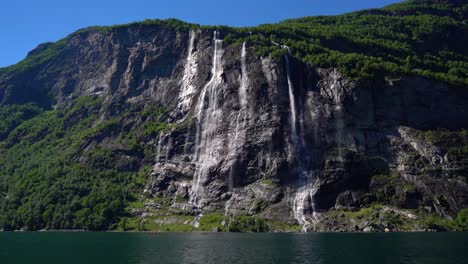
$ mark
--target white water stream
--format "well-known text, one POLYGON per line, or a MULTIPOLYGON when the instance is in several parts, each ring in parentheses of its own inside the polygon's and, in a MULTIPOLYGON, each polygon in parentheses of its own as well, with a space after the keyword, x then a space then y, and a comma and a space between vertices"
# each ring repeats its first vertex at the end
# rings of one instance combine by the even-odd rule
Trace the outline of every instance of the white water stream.
POLYGON ((222 147, 222 142, 219 137, 218 126, 221 122, 222 114, 222 109, 218 102, 219 98, 218 94, 223 83, 223 70, 222 59, 224 52, 222 45, 223 41, 219 39, 219 32, 214 32, 214 46, 213 63, 211 73, 212 75, 210 80, 202 89, 196 109, 196 115, 197 121, 195 145, 195 153, 194 160, 196 164, 196 170, 193 180, 190 201, 192 204, 199 208, 203 206, 205 201, 206 191, 203 184, 207 179, 210 169, 217 164, 220 157, 219 151, 222 147))
MULTIPOLYGON (((298 161, 298 166, 296 169, 299 173, 298 179, 293 202, 293 212, 295 218, 303 228, 304 233, 308 230, 312 224, 316 224, 319 220, 319 216, 316 210, 316 205, 314 197, 318 190, 318 175, 314 170, 310 170, 305 157, 307 157, 307 148, 304 139, 299 137, 297 130, 297 116, 298 116, 294 92, 294 85, 292 80, 289 56, 285 56, 287 78, 288 82, 288 88, 290 108, 290 116, 291 134, 293 146, 292 155, 298 161)), ((304 126, 302 119, 301 120, 301 128, 305 127, 304 126)), ((289 51, 289 47, 285 49, 289 51)))
POLYGON ((248 94, 249 82, 246 59, 247 55, 246 43, 244 41, 242 48, 240 59, 241 59, 241 68, 240 85, 238 93, 240 108, 237 115, 235 122, 234 137, 229 140, 228 151, 228 159, 232 161, 230 174, 229 179, 229 191, 232 192, 234 187, 234 178, 237 172, 236 167, 239 157, 243 153, 246 134, 246 125, 249 112, 248 111, 248 94))
POLYGON ((162 143, 163 134, 164 133, 160 132, 158 140, 157 148, 156 152, 156 157, 155 162, 157 163, 159 162, 161 158, 162 146, 161 147, 162 143))
POLYGON ((184 73, 183 77, 181 81, 181 90, 179 94, 179 99, 178 110, 182 112, 187 112, 191 105, 193 96, 196 90, 196 88, 193 82, 196 77, 198 69, 197 52, 194 52, 194 44, 196 36, 196 32, 190 30, 189 43, 189 47, 186 62, 184 69, 184 73))

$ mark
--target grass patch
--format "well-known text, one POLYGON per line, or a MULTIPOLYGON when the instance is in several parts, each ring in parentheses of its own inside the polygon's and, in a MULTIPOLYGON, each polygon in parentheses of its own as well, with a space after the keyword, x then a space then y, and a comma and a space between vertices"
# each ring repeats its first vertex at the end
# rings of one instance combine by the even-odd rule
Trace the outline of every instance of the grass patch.
POLYGON ((223 222, 227 222, 228 218, 225 216, 219 213, 211 213, 209 214, 203 215, 200 220, 200 224, 197 230, 202 231, 211 231, 216 230, 223 231, 227 231, 225 223, 223 226, 223 222))
POLYGON ((262 178, 261 183, 269 186, 278 186, 279 182, 279 180, 275 179, 263 179, 262 178))
POLYGON ((268 230, 272 232, 300 232, 302 229, 303 228, 299 225, 293 225, 277 220, 270 220, 267 222, 268 226, 268 230))

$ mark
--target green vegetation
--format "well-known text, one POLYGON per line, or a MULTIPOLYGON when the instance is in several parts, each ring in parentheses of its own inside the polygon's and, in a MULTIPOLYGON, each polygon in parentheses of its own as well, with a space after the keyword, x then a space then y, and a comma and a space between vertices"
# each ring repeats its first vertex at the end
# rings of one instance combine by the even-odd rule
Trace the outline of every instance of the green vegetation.
POLYGON ((256 216, 227 216, 217 213, 211 213, 213 214, 204 215, 201 219, 199 228, 195 230, 202 231, 213 231, 236 232, 265 232, 272 231, 295 232, 300 231, 301 227, 297 225, 290 225, 277 220, 269 220, 256 216))
POLYGON ((367 10, 336 16, 321 16, 287 20, 277 24, 270 24, 244 28, 234 28, 219 26, 203 26, 186 23, 175 19, 165 20, 148 20, 130 24, 99 28, 103 33, 113 29, 131 26, 160 26, 173 28, 179 30, 199 29, 218 30, 225 35, 225 42, 236 46, 246 41, 253 46, 259 55, 270 55, 279 58, 288 53, 275 43, 288 46, 293 56, 312 65, 322 67, 339 67, 347 77, 358 79, 367 79, 383 75, 414 74, 462 85, 468 84, 468 55, 463 44, 468 40, 467 14, 468 4, 445 1, 439 2, 420 0, 411 0, 382 9, 367 10))
POLYGON ((203 216, 200 220, 200 225, 198 229, 201 231, 228 231, 226 224, 229 219, 225 216, 219 213, 213 213, 204 215, 203 216))
POLYGON ((95 26, 83 29, 77 32, 78 33, 86 32, 90 30, 97 30, 104 34, 108 33, 109 31, 128 28, 129 27, 136 27, 134 26, 143 27, 149 27, 147 26, 155 27, 159 27, 170 28, 174 29, 178 31, 186 31, 191 29, 208 28, 213 28, 211 27, 203 27, 197 24, 187 23, 177 19, 172 18, 163 20, 159 19, 146 19, 142 21, 129 23, 125 24, 119 24, 111 26, 95 26))
POLYGON ((290 225, 278 220, 268 220, 255 216, 227 216, 220 213, 212 213, 204 215, 199 219, 193 216, 172 214, 165 211, 162 215, 146 218, 142 220, 135 218, 130 218, 122 217, 118 225, 118 230, 123 231, 145 231, 168 232, 264 232, 271 231, 294 232, 299 232, 302 228, 297 225, 290 225), (199 221, 199 227, 194 227, 193 225, 196 220, 199 221))
POLYGON ((411 197, 417 193, 416 187, 412 184, 404 179, 396 173, 392 173, 394 174, 388 175, 383 174, 372 176, 371 181, 372 190, 370 196, 375 200, 381 203, 398 207, 402 207, 406 208, 410 203, 411 197))
MULTIPOLYGON (((106 27, 92 27, 81 30, 56 43, 45 44, 38 50, 16 65, 4 69, 0 69, 0 73, 20 70, 36 66, 49 60, 59 54, 71 36, 97 30, 103 34, 131 27, 160 27, 182 31, 187 31, 191 29, 218 30, 224 35, 225 42, 236 45, 246 41, 261 55, 271 55, 278 58, 286 54, 286 51, 274 43, 289 46, 292 56, 314 66, 325 67, 338 67, 346 76, 357 79, 368 79, 378 76, 390 76, 400 74, 414 74, 462 85, 468 85, 468 56, 465 45, 468 40, 468 31, 467 16, 468 3, 445 0, 445 1, 411 0, 392 5, 382 9, 372 9, 336 16, 320 16, 286 20, 277 24, 270 24, 244 28, 234 28, 222 26, 203 26, 183 22, 176 19, 161 20, 157 19, 106 27)), ((150 133, 154 132, 152 127, 148 129, 150 133)))
MULTIPOLYGON (((200 226, 196 229, 189 223, 194 217, 170 213, 168 207, 172 198, 162 197, 155 198, 162 207, 160 215, 141 221, 130 214, 132 209, 144 209, 144 204, 137 199, 145 183, 144 157, 154 154, 152 149, 143 147, 142 141, 173 129, 182 129, 190 124, 190 118, 179 124, 169 124, 167 110, 157 104, 141 109, 134 109, 124 103, 102 104, 100 97, 79 97, 63 109, 44 109, 32 103, 20 105, 1 105, 0 110, 0 228, 11 230, 23 228, 28 230, 57 229, 188 231, 231 231, 235 232, 298 231, 301 227, 254 216, 227 216, 217 213, 207 214, 200 219, 200 226), (130 115, 136 124, 126 124, 122 121, 130 115), (157 221, 168 217, 172 221, 157 221)), ((209 27, 186 23, 175 19, 163 20, 147 20, 131 24, 108 27, 93 27, 78 31, 55 43, 42 44, 16 65, 0 69, 0 81, 13 74, 44 69, 47 73, 60 67, 60 63, 54 63, 64 52, 71 38, 91 33, 106 34, 132 27, 160 27, 171 30, 186 31, 191 29, 219 30, 228 45, 238 45, 246 41, 258 55, 280 59, 288 53, 281 45, 288 46, 293 57, 312 66, 325 67, 338 67, 346 76, 356 79, 371 79, 375 77, 409 74, 424 76, 464 86, 468 86, 468 54, 465 46, 468 41, 468 3, 448 1, 411 0, 379 10, 366 10, 338 16, 309 17, 289 20, 276 24, 245 28, 209 27)), ((441 149, 451 161, 458 163, 461 175, 468 182, 468 131, 435 130, 416 132, 420 139, 441 149)), ((406 203, 408 196, 415 192, 415 187, 396 176, 376 175, 371 179, 377 188, 373 194, 378 202, 397 206, 406 203)), ((382 211, 383 205, 369 205, 357 211, 336 211, 347 219, 379 219, 404 230, 415 228, 403 216, 382 211)), ((452 220, 420 213, 418 223, 423 229, 468 230, 468 209, 464 209, 452 220)), ((16 87, 12 84, 0 89, 7 95, 16 87)), ((271 179, 264 179, 260 183, 272 186, 279 184, 271 179)), ((186 202, 186 197, 176 196, 175 202, 186 202)), ((414 156, 415 163, 422 157, 414 156)))
POLYGON ((272 232, 300 232, 302 231, 302 227, 300 225, 296 224, 289 224, 279 220, 270 220, 268 221, 269 231, 272 232))
POLYGON ((203 216, 200 220, 200 227, 196 230, 203 231, 217 231, 240 232, 265 232, 269 230, 269 228, 266 220, 258 217, 252 216, 227 216, 217 213, 211 213, 203 216))
POLYGON ((32 105, 2 107, 2 114, 21 117, 13 121, 8 118, 0 119, 4 141, 0 141, 0 171, 1 175, 0 190, 0 227, 9 230, 19 229, 24 227, 28 230, 51 229, 81 229, 100 230, 116 228, 116 224, 121 216, 125 215, 125 209, 130 202, 134 202, 144 183, 143 174, 129 168, 125 160, 120 158, 119 153, 99 145, 87 148, 101 136, 115 138, 119 135, 131 133, 120 128, 118 118, 98 123, 98 107, 96 98, 77 98, 72 109, 66 110, 43 111, 32 105), (79 118, 75 118, 76 113, 81 113, 79 118))
POLYGON ((269 231, 269 227, 267 221, 261 218, 257 217, 240 216, 236 216, 233 220, 234 221, 229 222, 228 229, 228 231, 233 232, 264 232, 269 231))
POLYGON ((193 216, 177 215, 170 215, 160 219, 156 218, 152 218, 146 219, 140 223, 136 230, 141 231, 148 231, 169 232, 190 232, 194 231, 194 227, 188 223, 193 220, 193 216), (165 222, 160 220, 166 220, 165 222), (169 219, 171 221, 166 221, 169 219))
POLYGON ((166 116, 166 112, 163 108, 159 107, 153 105, 145 108, 141 114, 144 121, 142 128, 142 131, 145 136, 158 136, 162 132, 166 132, 173 128, 175 125, 166 123, 168 122, 163 121, 166 116))
POLYGON ((436 230, 443 230, 443 231, 456 229, 456 228, 453 221, 439 216, 426 214, 427 213, 420 214, 420 218, 421 226, 425 228, 425 229, 436 230))
MULTIPOLYGON (((192 225, 197 217, 192 216, 168 214, 164 216, 149 218, 142 220, 135 218, 122 218, 118 226, 120 231, 145 231, 168 232, 266 232, 270 231, 291 232, 300 232, 302 228, 298 225, 291 225, 278 220, 268 220, 255 216, 227 216, 220 213, 211 213, 203 216, 199 221, 199 226, 196 228, 192 225)), ((468 231, 468 209, 464 209, 460 211, 457 217, 453 220, 416 210, 395 211, 390 207, 379 204, 374 204, 368 207, 362 208, 356 211, 342 210, 332 210, 326 213, 322 217, 334 219, 336 224, 345 224, 349 226, 358 225, 362 228, 368 225, 362 223, 365 223, 380 227, 384 226, 394 230, 404 231, 425 230, 450 231, 468 231), (412 218, 408 217, 407 213, 413 214, 412 218)))
MULTIPOLYGON (((154 150, 150 147, 144 148, 142 142, 155 133, 177 127, 162 121, 167 119, 167 112, 159 105, 151 105, 141 109, 120 103, 102 104, 102 98, 89 96, 75 98, 69 106, 55 110, 45 110, 33 104, 1 106, 0 114, 0 229, 13 230, 24 228, 28 230, 53 229, 76 229, 99 230, 117 229, 124 230, 175 230, 179 226, 158 226, 150 222, 140 223, 131 216, 131 209, 144 209, 144 203, 138 197, 142 190, 149 172, 143 161, 145 156, 154 157, 154 150), (102 121, 103 112, 121 112, 121 108, 127 110, 121 115, 114 115, 102 121), (126 126, 123 122, 124 117, 138 121, 126 126)), ((154 200, 167 208, 171 200, 161 197, 154 200)), ((181 202, 184 197, 177 197, 181 202)))
POLYGON ((404 231, 425 230, 448 231, 468 231, 468 209, 464 209, 460 211, 455 219, 447 218, 432 214, 422 210, 395 210, 390 207, 378 204, 375 204, 368 207, 361 208, 357 211, 341 210, 332 210, 326 213, 325 216, 336 221, 341 224, 354 225, 364 227, 363 222, 375 226, 380 226, 382 231, 382 226, 388 227, 392 230, 404 231), (406 214, 412 214, 411 218, 406 214))
POLYGON ((453 4, 448 1, 437 2, 431 1, 414 0, 391 6, 385 9, 375 10, 367 10, 338 16, 320 17, 310 17, 288 20, 278 24, 231 30, 226 38, 230 42, 237 44, 247 40, 256 49, 259 55, 271 54, 277 58, 287 53, 273 42, 288 46, 293 56, 312 65, 322 67, 339 67, 346 76, 358 79, 368 79, 376 76, 402 74, 415 74, 463 85, 468 85, 468 58, 464 44, 468 41, 468 27, 466 23, 468 3, 453 4))
POLYGON ((431 215, 425 214, 421 214, 421 221, 424 227, 429 229, 440 230, 447 230, 464 231, 468 231, 468 209, 466 208, 460 211, 455 219, 449 219, 438 216, 431 215))
POLYGON ((266 185, 273 186, 277 186, 279 184, 279 180, 275 179, 262 179, 262 181, 261 182, 266 185))
POLYGON ((464 129, 454 131, 443 129, 436 130, 418 131, 418 136, 426 142, 430 144, 434 145, 440 148, 444 151, 455 156, 464 156, 468 157, 468 130, 464 129))
POLYGON ((41 44, 35 51, 30 52, 26 58, 20 62, 12 66, 4 68, 0 68, 0 78, 4 74, 24 71, 29 70, 48 62, 57 57, 61 53, 63 49, 69 41, 69 37, 68 37, 53 43, 52 42, 48 43, 41 44))
MULTIPOLYGON (((435 146, 442 151, 443 155, 447 154, 447 157, 449 161, 457 170, 455 174, 461 179, 468 182, 468 129, 455 130, 440 129, 436 130, 415 131, 418 138, 427 143, 435 146)), ((438 167, 434 169, 434 175, 439 175, 442 171, 442 167, 438 167)))
POLYGON ((31 103, 27 104, 21 105, 8 105, 0 108, 0 140, 4 140, 13 129, 21 124, 25 121, 32 118, 42 112, 43 110, 35 105, 31 103))
POLYGON ((468 231, 468 208, 464 208, 466 209, 462 209, 458 214, 455 220, 455 225, 456 225, 458 230, 463 231, 468 231))

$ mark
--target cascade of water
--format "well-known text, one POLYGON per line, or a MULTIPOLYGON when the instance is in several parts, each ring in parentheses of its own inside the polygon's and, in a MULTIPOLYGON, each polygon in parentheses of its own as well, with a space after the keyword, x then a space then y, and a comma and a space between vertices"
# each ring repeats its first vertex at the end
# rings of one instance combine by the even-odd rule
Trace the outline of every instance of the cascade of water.
POLYGON ((335 137, 335 141, 337 145, 337 157, 341 165, 344 160, 343 150, 344 134, 344 123, 341 103, 339 87, 338 88, 339 76, 338 71, 334 71, 332 75, 333 81, 331 87, 332 92, 335 105, 335 131, 336 129, 335 137))
POLYGON ((291 77, 291 72, 289 58, 286 54, 285 56, 287 74, 288 88, 289 97, 290 109, 290 118, 291 118, 290 122, 293 140, 293 143, 296 144, 298 136, 297 135, 296 124, 297 112, 295 101, 294 92, 294 88, 293 83, 291 77))
POLYGON ((245 140, 246 130, 245 132, 248 113, 248 92, 249 82, 246 59, 247 55, 246 43, 244 42, 242 47, 241 56, 241 68, 240 85, 238 93, 240 108, 237 116, 235 121, 236 123, 234 133, 234 137, 229 140, 228 151, 228 158, 232 161, 230 174, 229 179, 229 191, 233 192, 232 191, 234 187, 234 179, 236 172, 236 165, 239 157, 242 153, 245 140))
POLYGON ((160 132, 157 146, 156 160, 155 158, 156 163, 160 161, 161 155, 161 150, 162 140, 163 134, 164 133, 160 132))
POLYGON ((239 91, 239 102, 240 100, 241 109, 246 109, 247 107, 247 100, 248 100, 247 96, 248 96, 247 92, 249 79, 248 77, 246 59, 247 55, 246 42, 244 42, 242 47, 241 58, 241 85, 239 91))
POLYGON ((193 95, 196 89, 195 85, 193 83, 194 79, 196 76, 198 68, 198 64, 197 59, 196 52, 194 52, 194 45, 196 34, 194 31, 190 31, 188 52, 184 69, 184 73, 183 77, 181 81, 181 91, 179 95, 179 103, 177 107, 179 111, 186 112, 190 107, 192 101, 193 95))
POLYGON ((214 49, 212 71, 212 75, 210 80, 204 87, 201 92, 196 109, 197 126, 196 133, 196 146, 194 160, 196 163, 196 169, 193 180, 190 201, 194 205, 200 209, 203 205, 203 198, 205 191, 202 185, 208 175, 210 168, 216 165, 219 158, 218 150, 222 148, 222 143, 218 138, 217 130, 222 117, 222 109, 218 104, 220 87, 223 82, 223 72, 222 59, 224 52, 222 45, 222 40, 219 39, 219 33, 215 31, 214 36, 214 49))
POLYGON ((319 215, 316 209, 316 203, 314 197, 317 192, 319 187, 318 184, 316 172, 310 171, 302 171, 299 177, 299 186, 296 191, 293 203, 293 209, 294 217, 299 223, 302 227, 304 232, 307 232, 309 226, 318 222, 319 220, 319 215), (308 219, 311 212, 311 216, 312 224, 308 219))
MULTIPOLYGON (((287 54, 285 57, 287 78, 288 82, 290 109, 291 107, 290 115, 291 135, 293 143, 293 154, 297 163, 297 170, 299 174, 297 185, 293 202, 293 210, 294 216, 302 227, 304 232, 306 232, 309 226, 318 222, 318 214, 316 211, 316 204, 314 198, 314 196, 318 190, 318 176, 316 170, 311 169, 310 161, 311 158, 308 153, 302 133, 300 139, 296 128, 297 114, 293 83, 291 75, 290 62, 287 54), (312 223, 307 219, 311 219, 312 223)), ((301 114, 300 127, 301 125, 301 133, 304 129, 304 122, 301 114)))
MULTIPOLYGON (((299 179, 299 188, 297 189, 293 204, 294 216, 302 227, 305 233, 311 225, 319 222, 320 215, 316 209, 317 206, 314 197, 319 189, 318 174, 318 170, 302 170, 299 179)), ((332 76, 333 80, 330 88, 332 93, 335 106, 335 127, 336 131, 335 136, 335 141, 337 145, 337 152, 338 159, 342 165, 343 159, 343 152, 342 147, 344 139, 343 137, 344 129, 344 125, 341 100, 338 88, 339 76, 337 72, 334 72, 332 76)), ((317 141, 317 131, 314 131, 315 137, 315 141, 317 141)), ((315 118, 316 113, 312 113, 312 117, 315 118)), ((304 164, 300 161, 301 166, 304 164)), ((314 129, 318 129, 315 126, 314 129)))

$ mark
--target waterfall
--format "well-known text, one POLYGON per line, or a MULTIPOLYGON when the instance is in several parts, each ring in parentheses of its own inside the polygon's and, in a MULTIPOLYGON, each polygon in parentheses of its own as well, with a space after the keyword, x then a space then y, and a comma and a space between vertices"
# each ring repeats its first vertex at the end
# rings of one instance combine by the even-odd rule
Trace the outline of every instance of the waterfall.
MULTIPOLYGON (((194 45, 196 34, 192 29, 189 34, 189 44, 183 77, 181 81, 181 90, 179 94, 179 102, 177 107, 177 111, 185 115, 190 108, 192 103, 192 99, 195 92, 196 88, 193 82, 196 77, 198 69, 197 54, 194 50, 194 45)), ((190 135, 190 125, 188 127, 184 147, 184 154, 187 155, 190 135)), ((184 121, 184 118, 179 121, 184 121)))
POLYGON ((331 89, 333 96, 335 107, 335 129, 336 131, 335 136, 335 140, 337 147, 337 158, 340 162, 342 167, 344 160, 343 149, 342 149, 344 141, 344 124, 341 99, 338 86, 339 78, 340 77, 337 71, 335 70, 332 75, 333 79, 333 82, 331 86, 331 89))
MULTIPOLYGON (((314 197, 318 190, 318 170, 311 168, 313 159, 312 158, 307 147, 302 133, 300 139, 297 130, 297 111, 294 93, 294 87, 291 75, 290 61, 287 55, 285 57, 290 109, 290 116, 291 134, 293 146, 292 155, 297 163, 296 170, 299 174, 293 202, 293 212, 295 218, 303 228, 306 233, 309 226, 318 222, 318 214, 316 211, 316 205, 314 197), (312 224, 308 219, 312 218, 312 224)), ((300 126, 301 124, 301 132, 303 132, 304 122, 301 114, 300 126)))
POLYGON ((248 82, 249 82, 247 70, 246 57, 247 57, 246 42, 244 42, 242 47, 241 58, 241 85, 239 91, 239 101, 241 106, 241 110, 246 110, 247 106, 247 96, 248 82))
POLYGON ((297 115, 296 110, 297 112, 295 101, 294 92, 294 88, 293 83, 291 77, 291 72, 289 59, 287 55, 285 55, 286 67, 287 72, 288 90, 289 95, 290 111, 290 118, 291 118, 290 122, 292 135, 294 144, 296 144, 297 139, 298 137, 297 135, 296 124, 297 115))
POLYGON ((157 150, 155 162, 158 163, 160 161, 161 155, 162 150, 161 149, 163 134, 164 133, 160 132, 157 146, 157 150))
POLYGON ((316 203, 314 197, 317 192, 319 188, 317 178, 317 173, 312 171, 302 171, 299 177, 299 185, 296 191, 293 203, 293 209, 294 217, 299 223, 302 227, 304 232, 307 232, 309 226, 313 224, 318 223, 319 219, 319 215, 316 209, 316 203), (311 216, 312 223, 306 218, 312 213, 311 216))
MULTIPOLYGON (((296 145, 296 148, 303 148, 303 150, 306 154, 302 154, 298 159, 299 167, 300 171, 298 183, 293 203, 294 216, 302 227, 304 232, 307 232, 309 227, 319 222, 320 215, 317 211, 317 206, 314 197, 319 189, 319 183, 318 179, 319 173, 319 169, 307 168, 307 163, 312 164, 310 161, 316 160, 313 154, 308 163, 306 158, 304 158, 308 152, 303 144, 301 145, 296 145)), ((333 98, 335 119, 334 117, 335 127, 335 140, 337 147, 337 159, 342 167, 344 160, 342 147, 344 143, 344 125, 341 96, 338 84, 340 75, 335 71, 332 75, 332 83, 330 88, 333 98)), ((317 142, 317 127, 314 125, 314 141, 317 142)), ((317 114, 312 112, 312 118, 315 119, 317 114)))
POLYGON ((199 208, 203 207, 204 200, 203 199, 206 194, 203 185, 207 178, 210 169, 216 165, 220 155, 219 150, 222 149, 222 141, 219 139, 218 126, 221 122, 222 116, 222 109, 218 101, 219 97, 218 94, 222 87, 220 87, 223 83, 223 74, 222 59, 224 52, 222 45, 222 40, 219 39, 219 33, 215 30, 214 37, 214 50, 211 74, 211 79, 202 89, 196 109, 197 126, 195 142, 196 146, 195 151, 194 160, 196 164, 196 169, 193 180, 190 201, 194 205, 199 208))
POLYGON ((229 178, 229 191, 232 192, 234 187, 234 178, 236 174, 236 166, 238 162, 239 156, 242 155, 244 143, 245 143, 246 125, 248 114, 248 94, 249 80, 248 76, 246 59, 247 55, 246 45, 245 41, 242 46, 241 57, 241 67, 240 86, 238 91, 238 95, 240 107, 235 122, 234 138, 230 138, 228 148, 228 159, 232 161, 230 173, 229 178))
POLYGON ((181 82, 181 91, 179 95, 179 103, 177 109, 180 111, 185 113, 190 107, 192 101, 193 95, 196 89, 195 85, 193 83, 195 76, 196 78, 198 68, 197 55, 194 51, 194 45, 196 34, 194 31, 190 31, 189 36, 189 45, 188 52, 184 69, 184 73, 181 82))

